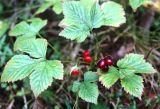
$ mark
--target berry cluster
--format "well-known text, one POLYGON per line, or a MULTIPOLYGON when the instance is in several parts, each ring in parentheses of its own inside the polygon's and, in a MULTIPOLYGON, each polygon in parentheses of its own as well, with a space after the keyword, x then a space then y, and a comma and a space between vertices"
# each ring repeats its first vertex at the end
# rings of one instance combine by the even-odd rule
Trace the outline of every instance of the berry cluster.
POLYGON ((90 51, 87 50, 83 52, 83 56, 84 62, 88 63, 89 65, 92 61, 92 58, 90 54, 90 51))
MULTIPOLYGON (((87 62, 85 63, 90 64, 92 62, 92 58, 90 53, 91 52, 87 50, 83 52, 83 58, 84 62, 87 62)), ((77 66, 74 66, 71 71, 71 75, 74 77, 78 76, 79 74, 80 76, 80 72, 77 66)))
POLYGON ((108 56, 104 58, 99 60, 97 64, 97 67, 101 69, 103 71, 107 71, 109 68, 109 66, 113 65, 113 58, 110 56, 108 56))
MULTIPOLYGON (((97 67, 103 71, 108 71, 110 65, 111 67, 113 64, 113 58, 111 56, 107 56, 104 58, 99 60, 97 64, 97 67)), ((83 52, 83 58, 86 63, 90 64, 92 62, 92 58, 90 53, 91 52, 87 50, 83 52)), ((78 76, 79 74, 80 76, 80 71, 77 66, 74 66, 71 71, 71 75, 74 77, 78 76)))

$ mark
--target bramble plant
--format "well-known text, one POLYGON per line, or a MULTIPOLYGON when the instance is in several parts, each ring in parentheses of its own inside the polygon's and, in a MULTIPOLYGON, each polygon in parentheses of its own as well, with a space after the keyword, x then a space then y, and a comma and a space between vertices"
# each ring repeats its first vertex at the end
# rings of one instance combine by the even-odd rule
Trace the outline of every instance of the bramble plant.
POLYGON ((21 22, 14 27, 10 32, 10 36, 14 36, 17 38, 15 43, 14 46, 14 50, 17 51, 21 51, 22 54, 17 55, 13 56, 9 62, 6 65, 2 74, 1 79, 2 82, 13 82, 19 80, 21 80, 29 76, 31 88, 33 90, 34 94, 36 97, 49 86, 50 86, 53 80, 53 78, 62 80, 63 78, 63 66, 61 62, 57 60, 47 60, 46 58, 47 44, 47 40, 45 39, 40 38, 36 38, 36 36, 40 30, 40 29, 46 25, 47 21, 45 19, 44 21, 38 18, 33 18, 35 19, 28 20, 28 22, 25 21, 21 22), (28 55, 23 54, 23 53, 27 53, 28 55))
POLYGON ((98 75, 98 72, 92 72, 90 71, 84 74, 84 82, 81 83, 77 81, 73 83, 72 90, 74 92, 78 92, 78 96, 82 98, 84 100, 88 102, 95 103, 97 103, 97 99, 99 94, 97 90, 98 90, 98 88, 96 84, 96 80, 97 82, 99 77, 99 81, 107 88, 109 88, 120 79, 122 87, 123 87, 125 91, 134 96, 139 98, 140 99, 142 95, 143 89, 143 80, 141 76, 135 75, 139 73, 144 73, 148 74, 151 73, 155 73, 156 71, 152 66, 152 65, 145 61, 143 55, 135 54, 131 54, 133 53, 126 55, 125 57, 117 62, 117 67, 111 66, 109 67, 108 71, 107 71, 103 69, 99 72, 102 74, 98 75))
POLYGON ((125 91, 136 97, 142 98, 141 97, 143 89, 143 80, 141 76, 135 75, 138 73, 155 73, 156 71, 152 66, 152 65, 145 61, 143 55, 135 54, 131 54, 133 53, 126 55, 125 57, 117 62, 117 67, 115 67, 111 66, 107 74, 101 75, 99 79, 103 85, 107 88, 109 88, 119 79, 121 80, 121 84, 125 91))
POLYGON ((83 0, 79 1, 72 1, 64 2, 63 7, 64 19, 62 20, 60 25, 62 25, 65 27, 64 29, 59 35, 72 40, 76 40, 79 42, 83 42, 94 28, 98 28, 104 25, 107 26, 112 26, 117 27, 124 23, 125 23, 126 19, 124 15, 125 15, 124 10, 121 5, 120 5, 117 3, 111 1, 105 2, 101 5, 96 1, 95 0, 91 0, 85 1, 87 0, 83 0))
MULTIPOLYGON (((43 20, 39 18, 33 18, 26 21, 23 21, 15 25, 9 33, 10 36, 16 37, 16 40, 14 44, 14 51, 18 51, 19 54, 12 57, 5 66, 1 79, 2 82, 14 82, 23 79, 27 77, 30 79, 30 86, 36 98, 53 83, 53 79, 63 80, 64 72, 63 64, 58 60, 47 60, 46 55, 48 42, 38 32, 47 24, 47 20, 43 20), (41 38, 36 38, 38 36, 41 38)), ((83 42, 89 36, 93 33, 93 29, 97 28, 97 29, 103 26, 109 26, 118 27, 122 24, 126 22, 125 13, 123 7, 119 4, 115 2, 111 1, 103 2, 101 5, 98 0, 93 0, 67 1, 61 2, 61 0, 46 0, 44 4, 36 11, 36 15, 43 12, 48 8, 52 6, 54 11, 59 15, 62 11, 65 18, 61 21, 60 25, 64 28, 59 35, 71 40, 75 40, 78 42, 83 42)), ((96 71, 98 72, 88 71, 86 72, 83 79, 73 82, 72 89, 73 92, 77 93, 80 98, 88 102, 97 104, 99 94, 97 82, 100 81, 106 88, 110 88, 113 85, 120 79, 121 84, 125 91, 132 95, 136 97, 141 98, 143 90, 143 78, 136 74, 144 74, 155 73, 156 71, 150 63, 146 62, 143 55, 131 53, 119 60, 116 65, 113 64, 113 60, 110 56, 106 57, 98 62, 98 68, 101 69, 96 71)), ((133 9, 135 10, 141 5, 149 1, 150 0, 128 0, 133 9)), ((88 63, 93 62, 89 51, 85 51, 83 54, 84 61, 88 63)), ((7 29, 9 24, 4 21, 3 24, 0 21, 0 29, 4 28, 0 33, 0 37, 7 29)), ((78 77, 80 73, 79 69, 73 69, 71 73, 72 76, 78 77)))

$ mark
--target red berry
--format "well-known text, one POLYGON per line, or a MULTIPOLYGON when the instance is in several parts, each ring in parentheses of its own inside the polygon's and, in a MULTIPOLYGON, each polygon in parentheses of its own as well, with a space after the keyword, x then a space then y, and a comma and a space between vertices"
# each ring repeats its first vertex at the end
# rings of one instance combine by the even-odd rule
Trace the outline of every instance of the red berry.
POLYGON ((84 56, 84 61, 87 63, 91 63, 92 61, 92 57, 90 56, 86 56, 85 58, 84 56))
POLYGON ((97 65, 98 67, 99 68, 104 71, 107 71, 108 70, 108 66, 105 64, 105 60, 104 59, 100 59, 102 60, 98 61, 97 65))
POLYGON ((90 51, 87 50, 83 52, 83 57, 91 56, 90 55, 90 51))
POLYGON ((104 58, 105 64, 109 66, 113 65, 113 58, 110 56, 108 56, 104 58))
POLYGON ((76 69, 74 69, 73 71, 72 69, 71 75, 74 76, 78 76, 80 73, 80 71, 76 69))

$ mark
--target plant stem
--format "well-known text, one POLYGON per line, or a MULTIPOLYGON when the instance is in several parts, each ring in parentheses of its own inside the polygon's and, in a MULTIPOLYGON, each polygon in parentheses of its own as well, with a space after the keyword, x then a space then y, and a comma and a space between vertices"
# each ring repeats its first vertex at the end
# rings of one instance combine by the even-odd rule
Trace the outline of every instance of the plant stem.
MULTIPOLYGON (((59 52, 51 45, 52 44, 47 41, 48 45, 52 48, 51 49, 57 53, 59 52)), ((39 37, 44 39, 43 36, 38 33, 38 35, 39 37)))
POLYGON ((73 109, 78 109, 78 105, 77 105, 79 97, 78 94, 77 94, 75 103, 73 107, 73 109))

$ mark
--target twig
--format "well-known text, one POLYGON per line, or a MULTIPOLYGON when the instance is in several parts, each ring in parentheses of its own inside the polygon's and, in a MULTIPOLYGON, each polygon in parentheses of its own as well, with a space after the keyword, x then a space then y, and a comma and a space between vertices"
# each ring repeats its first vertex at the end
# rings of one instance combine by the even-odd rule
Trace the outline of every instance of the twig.
POLYGON ((75 60, 76 57, 79 52, 80 46, 79 42, 74 48, 73 52, 71 54, 72 60, 75 60))
POLYGON ((24 109, 28 109, 28 106, 26 96, 23 96, 24 102, 24 109))
POLYGON ((14 98, 10 103, 8 107, 5 109, 12 109, 13 106, 15 101, 14 98))
POLYGON ((65 79, 63 82, 57 90, 56 93, 57 94, 62 90, 64 85, 67 81, 65 79))

